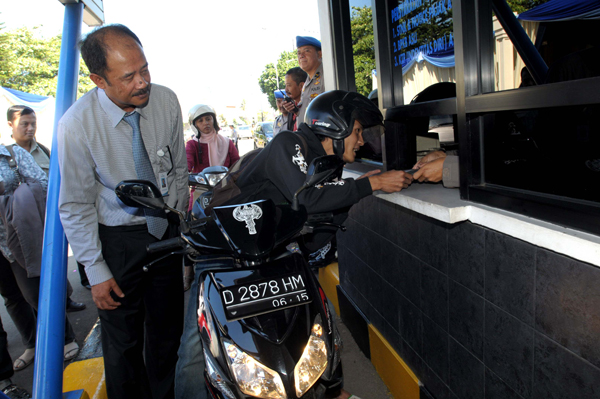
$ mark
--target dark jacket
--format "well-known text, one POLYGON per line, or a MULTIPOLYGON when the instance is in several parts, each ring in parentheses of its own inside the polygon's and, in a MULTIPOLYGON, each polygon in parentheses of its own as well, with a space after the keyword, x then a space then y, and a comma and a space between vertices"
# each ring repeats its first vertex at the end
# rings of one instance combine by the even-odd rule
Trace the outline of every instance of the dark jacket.
MULTIPOLYGON (((244 198, 243 203, 263 199, 272 199, 276 204, 291 203, 294 193, 304 184, 308 166, 314 158, 326 155, 321 142, 307 126, 302 124, 298 132, 283 131, 276 135, 273 139, 256 157, 246 168, 236 183, 241 190, 244 198), (302 135, 307 143, 308 149, 303 148, 303 142, 297 135, 302 135)), ((305 206, 309 214, 330 212, 350 207, 361 199, 371 194, 372 190, 368 179, 344 179, 337 182, 329 183, 319 187, 312 187, 305 190, 299 195, 299 203, 305 206)))
POLYGON ((7 231, 7 244, 18 264, 26 269, 28 278, 40 277, 44 226, 46 191, 38 182, 32 182, 22 183, 12 195, 0 196, 0 213, 7 231))

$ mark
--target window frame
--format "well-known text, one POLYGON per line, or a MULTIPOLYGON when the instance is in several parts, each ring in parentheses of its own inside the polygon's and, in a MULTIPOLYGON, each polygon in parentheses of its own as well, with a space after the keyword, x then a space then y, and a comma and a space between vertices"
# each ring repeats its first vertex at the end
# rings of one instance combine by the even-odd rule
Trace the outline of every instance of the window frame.
MULTIPOLYGON (((600 204, 547 194, 485 183, 483 138, 486 132, 486 113, 491 112, 599 103, 600 77, 528 87, 513 90, 494 92, 492 13, 502 11, 499 7, 507 6, 504 0, 453 0, 453 7, 457 97, 453 98, 416 104, 403 105, 403 93, 402 82, 393 81, 390 29, 388 25, 390 10, 389 0, 372 0, 379 104, 386 117, 386 130, 384 144, 384 169, 409 169, 416 160, 416 140, 406 134, 406 122, 408 118, 451 114, 456 116, 455 136, 460 144, 460 194, 462 199, 484 204, 600 235, 600 204)), ((355 90, 351 40, 344 40, 350 37, 350 13, 348 0, 330 0, 334 51, 339 90, 355 90)), ((527 49, 535 46, 530 43, 514 45, 523 59, 533 59, 527 49)), ((502 23, 513 40, 519 40, 520 33, 515 31, 514 20, 502 23)))

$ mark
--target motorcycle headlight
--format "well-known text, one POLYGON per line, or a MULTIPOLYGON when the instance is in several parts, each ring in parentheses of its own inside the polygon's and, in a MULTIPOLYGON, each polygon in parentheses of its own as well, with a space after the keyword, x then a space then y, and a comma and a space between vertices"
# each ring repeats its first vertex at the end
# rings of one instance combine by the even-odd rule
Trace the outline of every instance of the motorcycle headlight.
POLYGON ((300 359, 296 365, 294 371, 296 395, 300 397, 305 394, 320 377, 327 368, 327 351, 326 344, 323 338, 324 333, 320 316, 316 317, 309 340, 300 359))
POLYGON ((207 174, 208 182, 208 184, 212 187, 216 186, 223 178, 226 174, 227 173, 209 173, 211 174, 207 174))
POLYGON ((241 350, 236 346, 228 342, 224 342, 226 353, 230 368, 241 391, 248 395, 260 398, 279 399, 287 399, 287 395, 284 388, 281 378, 277 372, 265 366, 241 350))

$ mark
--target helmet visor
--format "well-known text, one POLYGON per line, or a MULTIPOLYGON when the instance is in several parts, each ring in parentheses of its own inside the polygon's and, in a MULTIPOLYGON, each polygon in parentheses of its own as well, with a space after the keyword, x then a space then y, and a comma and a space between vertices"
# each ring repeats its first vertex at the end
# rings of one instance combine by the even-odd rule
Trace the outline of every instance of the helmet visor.
POLYGON ((361 124, 364 129, 378 125, 382 125, 382 116, 379 110, 375 110, 367 109, 360 107, 359 108, 355 108, 352 114, 352 120, 358 120, 361 124))

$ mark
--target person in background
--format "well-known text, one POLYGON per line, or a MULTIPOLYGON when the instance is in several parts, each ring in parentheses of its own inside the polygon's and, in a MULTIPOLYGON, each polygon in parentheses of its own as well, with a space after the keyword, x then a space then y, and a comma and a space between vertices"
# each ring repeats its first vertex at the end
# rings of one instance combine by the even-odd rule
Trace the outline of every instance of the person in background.
POLYGON ((58 205, 61 221, 75 257, 83 263, 92 288, 91 292, 101 320, 101 336, 107 394, 110 399, 131 398, 167 399, 173 397, 174 374, 180 337, 182 333, 184 300, 181 268, 168 266, 182 262, 182 257, 159 260, 165 253, 148 254, 147 245, 178 235, 179 216, 175 213, 127 207, 116 195, 114 190, 121 181, 142 179, 152 182, 159 188, 169 206, 182 212, 187 211, 189 196, 181 109, 174 91, 152 83, 148 64, 139 38, 127 27, 116 24, 103 26, 89 33, 81 42, 81 55, 90 72, 90 78, 96 86, 73 104, 58 122, 58 158, 62 178, 58 205), (147 274, 141 268, 155 261, 153 267, 147 274))
POLYGON ((325 86, 322 61, 321 42, 313 37, 303 36, 297 36, 296 40, 298 60, 301 69, 307 73, 307 77, 302 89, 301 100, 297 117, 297 126, 304 122, 304 115, 308 106, 313 99, 325 91, 325 86))
POLYGON ((284 97, 285 92, 279 89, 274 91, 274 94, 276 101, 277 108, 281 114, 276 117, 273 126, 273 137, 282 130, 288 130, 287 126, 288 124, 289 114, 287 110, 283 107, 285 95, 284 97))
MULTIPOLYGON (((48 176, 49 175, 50 163, 50 150, 41 143, 38 143, 35 138, 37 127, 37 117, 34 110, 29 107, 21 105, 13 105, 7 109, 7 118, 9 127, 12 129, 12 137, 17 145, 26 150, 31 154, 36 162, 48 176)), ((69 281, 67 279, 67 312, 74 312, 86 309, 86 304, 73 301, 71 297, 73 289, 69 281)), ((84 271, 82 276, 80 268, 80 277, 83 281, 83 278, 87 279, 84 271)), ((85 286, 82 281, 82 285, 85 286)))
POLYGON ((27 399, 31 398, 30 394, 24 389, 12 383, 11 378, 14 374, 12 362, 10 355, 7 349, 7 335, 3 327, 1 319, 0 320, 0 391, 12 399, 27 399))
POLYGON ((289 112, 290 118, 288 118, 288 127, 284 130, 296 131, 298 127, 296 112, 297 114, 302 107, 301 100, 304 85, 309 75, 299 67, 294 67, 287 71, 285 77, 285 86, 286 93, 292 101, 284 102, 284 106, 289 112))
MULTIPOLYGON (((0 270, 2 274, 2 281, 0 285, 1 294, 5 299, 5 304, 10 315, 22 336, 26 349, 24 353, 15 362, 13 366, 16 370, 21 370, 31 364, 35 355, 35 333, 40 287, 41 257, 41 240, 37 243, 35 238, 43 236, 43 216, 38 216, 38 220, 28 221, 27 228, 32 230, 27 230, 28 236, 20 235, 18 239, 22 252, 27 254, 32 263, 23 264, 23 258, 19 261, 13 252, 8 235, 9 231, 0 217, 0 251, 4 254, 0 258, 0 270), (29 306, 25 306, 21 298, 25 299, 29 306), (11 279, 8 270, 12 271, 11 279), (20 293, 16 292, 17 286, 20 293)), ((11 147, 14 157, 6 146, 0 143, 0 194, 9 196, 14 194, 21 183, 21 179, 28 182, 40 184, 41 195, 45 194, 48 186, 48 177, 35 161, 31 154, 16 144, 11 147), (11 160, 15 161, 15 166, 11 166, 11 160)), ((66 317, 65 322, 65 332, 64 361, 72 360, 78 353, 79 349, 72 326, 66 317)), ((37 215, 40 210, 34 208, 38 204, 37 197, 30 202, 20 203, 32 210, 31 216, 37 215)), ((31 197, 35 195, 32 188, 31 197)), ((22 195, 18 200, 23 200, 22 195)))
POLYGON ((231 139, 235 146, 235 148, 239 150, 238 145, 238 133, 236 127, 233 125, 229 125, 230 128, 232 133, 231 134, 231 139))
MULTIPOLYGON (((186 145, 187 166, 190 173, 198 173, 210 166, 215 166, 220 165, 229 167, 235 163, 240 157, 237 149, 231 140, 222 135, 218 134, 220 128, 217 121, 217 115, 215 111, 211 106, 203 104, 197 104, 191 108, 188 114, 188 118, 191 129, 195 134, 194 138, 188 141, 186 145)), ((186 265, 184 275, 184 290, 187 291, 190 287, 194 278, 194 273, 192 265, 186 265)), ((191 211, 195 199, 194 194, 194 190, 192 187, 189 207, 191 211)))

